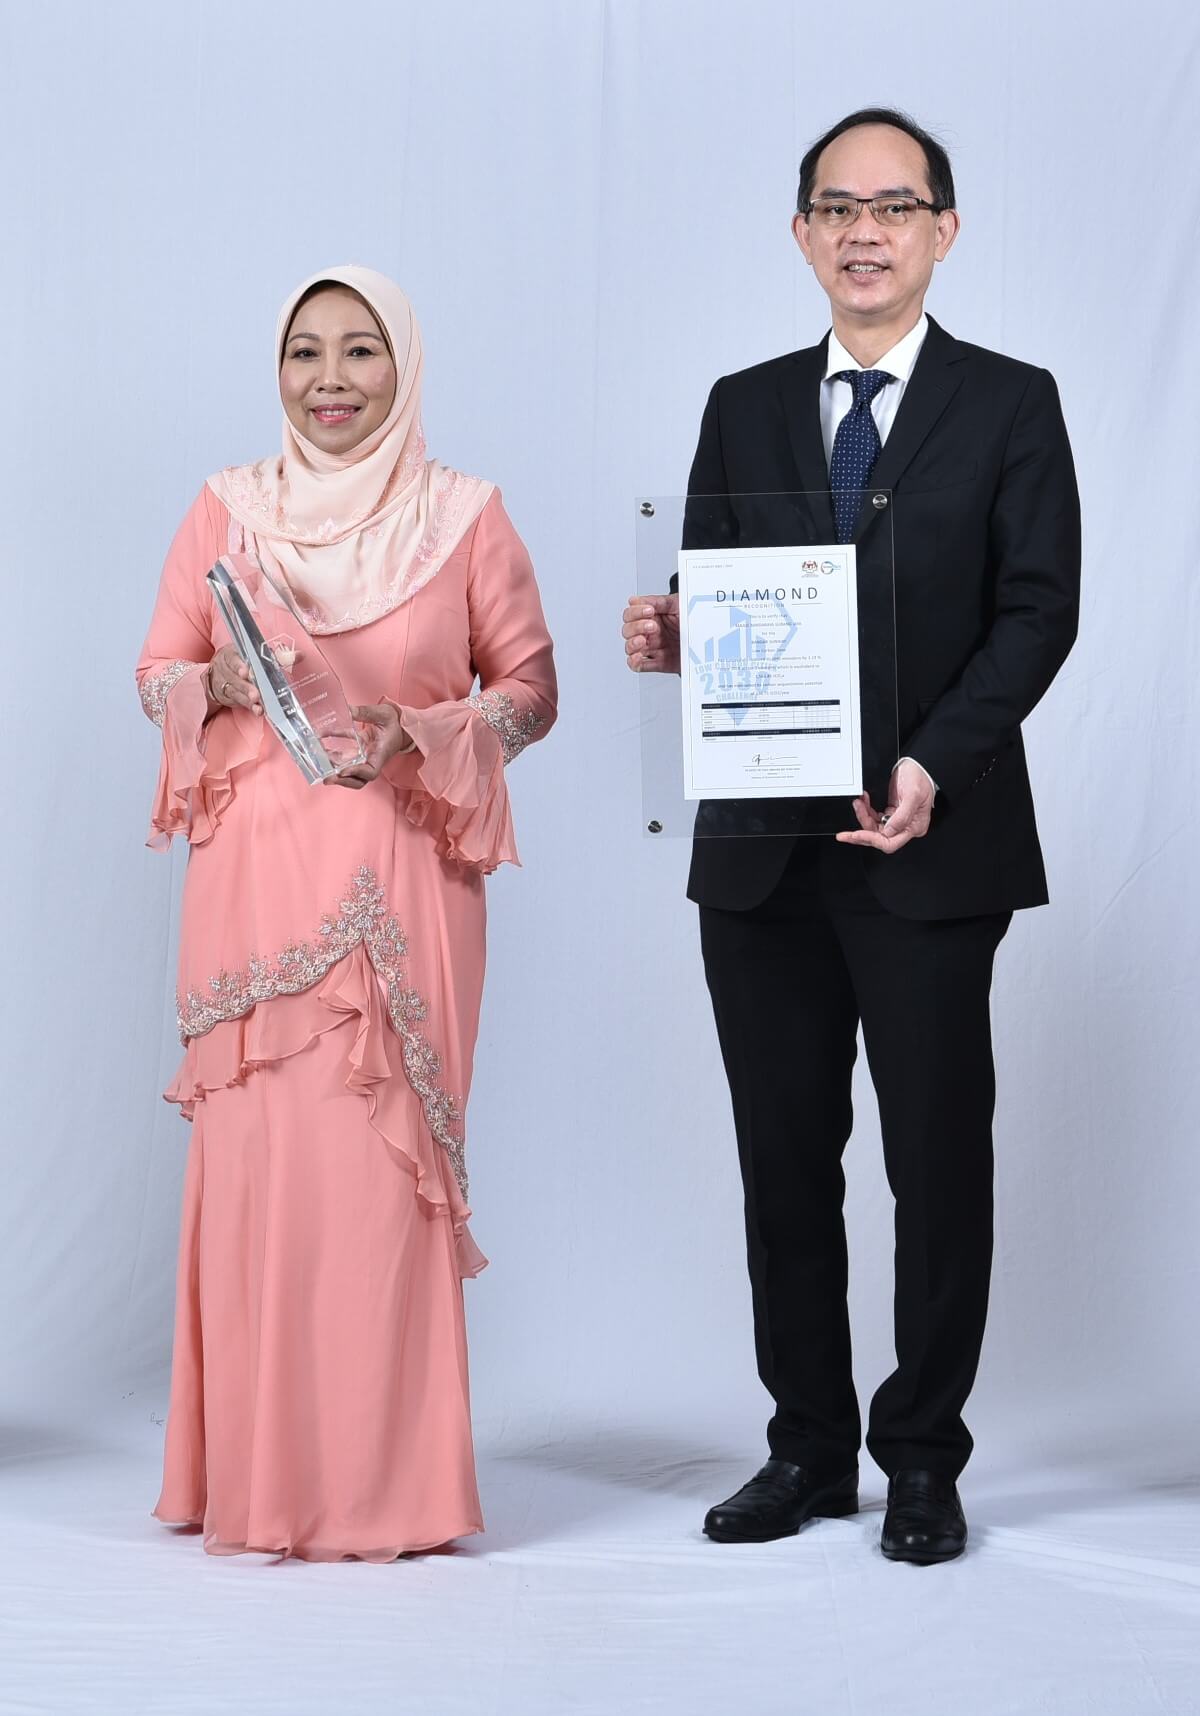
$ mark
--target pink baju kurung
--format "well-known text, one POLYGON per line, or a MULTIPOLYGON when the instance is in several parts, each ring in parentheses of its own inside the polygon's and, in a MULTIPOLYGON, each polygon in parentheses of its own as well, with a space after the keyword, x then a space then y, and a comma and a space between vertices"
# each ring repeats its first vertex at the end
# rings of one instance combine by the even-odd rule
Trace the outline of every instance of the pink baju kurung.
POLYGON ((209 488, 193 504, 171 548, 137 676, 145 709, 164 729, 151 844, 183 834, 191 845, 182 916, 178 1012, 186 1054, 169 1096, 193 1122, 184 1202, 172 1383, 159 1518, 201 1524, 211 1553, 259 1550, 316 1558, 389 1558, 483 1529, 473 1466, 461 1280, 484 1266, 467 1226, 464 1126, 485 963, 484 874, 516 858, 504 766, 552 724, 557 706, 552 650, 528 556, 494 492, 434 577, 378 620, 319 639, 352 704, 394 701, 416 746, 363 790, 309 786, 261 716, 224 708, 207 721, 202 668, 228 638, 204 578, 209 566, 244 539, 209 488))

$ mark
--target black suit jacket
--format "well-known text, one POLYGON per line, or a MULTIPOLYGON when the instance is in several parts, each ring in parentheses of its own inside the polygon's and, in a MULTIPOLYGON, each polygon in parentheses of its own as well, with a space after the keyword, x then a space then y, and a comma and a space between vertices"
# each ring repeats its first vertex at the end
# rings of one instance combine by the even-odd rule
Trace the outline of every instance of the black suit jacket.
MULTIPOLYGON (((1020 727, 1054 679, 1076 636, 1080 577, 1080 515, 1073 461, 1054 381, 1048 372, 952 338, 930 318, 927 335, 871 480, 873 490, 892 491, 889 509, 865 504, 855 534, 861 565, 890 517, 895 563, 895 614, 900 750, 926 767, 939 787, 930 833, 892 855, 863 852, 870 884, 884 907, 904 917, 931 919, 998 913, 1045 903, 1048 896, 1020 727)), ((709 394, 689 483, 689 496, 730 495, 727 541, 735 542, 758 493, 829 490, 820 419, 820 386, 826 367, 827 338, 819 345, 720 379, 709 394)), ((767 897, 781 876, 794 841, 791 837, 696 837, 688 895, 701 905, 744 911, 767 897)), ((864 760, 875 802, 895 758, 864 760)), ((831 510, 815 540, 835 540, 831 510)))

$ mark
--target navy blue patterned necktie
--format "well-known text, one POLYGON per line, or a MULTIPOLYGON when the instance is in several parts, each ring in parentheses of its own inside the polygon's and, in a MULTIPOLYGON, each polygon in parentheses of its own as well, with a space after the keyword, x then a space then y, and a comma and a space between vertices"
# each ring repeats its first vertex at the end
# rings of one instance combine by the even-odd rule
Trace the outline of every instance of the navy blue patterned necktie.
POLYGON ((861 502, 861 490, 866 487, 882 446, 880 435, 871 408, 871 400, 895 377, 881 370, 839 371, 832 379, 849 382, 854 392, 853 403, 838 425, 830 460, 830 482, 838 542, 851 542, 861 502))

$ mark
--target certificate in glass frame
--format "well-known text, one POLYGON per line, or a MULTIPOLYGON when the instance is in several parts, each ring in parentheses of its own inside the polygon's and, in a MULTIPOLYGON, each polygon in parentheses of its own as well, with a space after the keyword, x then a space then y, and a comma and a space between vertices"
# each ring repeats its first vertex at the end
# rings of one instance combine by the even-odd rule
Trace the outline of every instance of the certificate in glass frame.
POLYGON ((852 542, 837 543, 829 491, 638 498, 636 514, 637 593, 649 597, 676 596, 679 651, 679 673, 639 672, 642 831, 648 836, 745 837, 830 833, 858 826, 851 800, 865 789, 881 805, 898 752, 892 495, 887 490, 863 490, 852 542))

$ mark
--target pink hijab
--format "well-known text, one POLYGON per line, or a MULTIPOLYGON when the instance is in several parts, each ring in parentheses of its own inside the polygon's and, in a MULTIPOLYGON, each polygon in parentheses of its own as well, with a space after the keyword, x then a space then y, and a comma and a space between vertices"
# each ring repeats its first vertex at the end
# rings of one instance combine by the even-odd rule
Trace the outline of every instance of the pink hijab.
POLYGON ((344 457, 325 453, 296 431, 284 415, 282 455, 248 465, 228 467, 207 481, 234 521, 232 550, 254 553, 269 572, 284 580, 310 632, 335 633, 371 623, 413 596, 433 578, 490 498, 494 486, 427 459, 419 409, 423 363, 420 335, 408 298, 392 280, 366 267, 342 266, 320 271, 298 286, 280 311, 274 352, 277 376, 286 334, 300 298, 315 285, 326 281, 351 288, 369 305, 389 342, 397 374, 396 394, 385 422, 344 457))

